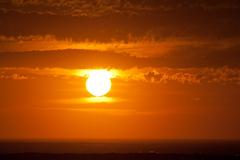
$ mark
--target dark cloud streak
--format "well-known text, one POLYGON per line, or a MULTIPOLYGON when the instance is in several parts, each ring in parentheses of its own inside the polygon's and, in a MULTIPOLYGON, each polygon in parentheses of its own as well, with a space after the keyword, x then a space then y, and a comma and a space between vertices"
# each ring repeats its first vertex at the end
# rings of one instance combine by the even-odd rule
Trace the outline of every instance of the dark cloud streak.
MULTIPOLYGON (((25 36, 32 35, 41 35, 50 34, 54 35, 58 38, 72 38, 76 40, 83 40, 87 39, 105 42, 109 41, 113 39, 120 40, 126 40, 130 34, 136 37, 142 37, 149 35, 157 39, 169 37, 200 37, 231 38, 240 36, 240 25, 239 21, 240 17, 240 1, 216 1, 210 2, 205 0, 197 1, 123 1, 107 1, 90 1, 95 3, 99 3, 99 7, 103 10, 110 4, 110 9, 114 11, 114 13, 110 12, 109 14, 101 14, 98 16, 90 16, 89 14, 77 16, 72 16, 65 14, 51 14, 52 10, 58 7, 70 7, 76 3, 84 3, 78 6, 81 11, 85 9, 86 11, 95 13, 97 6, 93 5, 87 1, 65 1, 61 3, 57 1, 50 1, 46 4, 41 1, 33 1, 37 4, 31 4, 30 2, 20 1, 16 4, 17 9, 12 8, 5 12, 7 5, 0 4, 1 11, 0 12, 0 34, 8 36, 17 36, 21 35, 25 36), (138 9, 146 7, 150 10, 137 10, 137 14, 132 14, 128 13, 120 15, 121 11, 138 9), (39 12, 34 9, 30 11, 31 7, 45 8, 46 12, 39 12), (114 9, 115 3, 119 3, 114 9), (88 6, 92 6, 92 8, 86 7, 88 6)), ((70 13, 72 12, 61 8, 59 9, 65 13, 70 13)))
POLYGON ((202 50, 196 48, 189 51, 188 49, 179 50, 178 52, 174 52, 170 54, 165 54, 161 56, 155 57, 143 58, 139 57, 131 56, 125 53, 115 53, 112 51, 105 51, 107 52, 99 51, 75 50, 67 50, 45 51, 19 52, 21 53, 0 53, 0 67, 52 67, 75 68, 84 68, 103 67, 112 68, 117 67, 121 68, 144 67, 168 67, 179 68, 202 67, 220 67, 224 66, 235 67, 240 67, 239 61, 240 57, 239 53, 240 49, 239 48, 227 49, 223 51, 216 51, 212 53, 205 52, 202 48, 202 50))

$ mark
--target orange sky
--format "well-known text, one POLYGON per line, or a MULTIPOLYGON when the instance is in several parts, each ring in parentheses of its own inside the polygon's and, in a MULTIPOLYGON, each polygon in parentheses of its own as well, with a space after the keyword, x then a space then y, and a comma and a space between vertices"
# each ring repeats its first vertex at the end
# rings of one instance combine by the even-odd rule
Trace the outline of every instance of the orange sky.
POLYGON ((115 1, 101 0, 102 1, 69 0, 55 1, 47 0, 45 4, 41 0, 29 1, 13 0, 0 2, 0 140, 37 140, 41 139, 54 140, 126 139, 131 140, 172 139, 240 139, 239 117, 240 111, 240 66, 239 59, 240 43, 239 2, 232 0, 223 0, 211 2, 204 0, 194 2, 166 1, 119 0, 115 1), (105 69, 113 73, 111 90, 101 102, 94 99, 87 91, 85 85, 87 74, 90 69, 105 69))

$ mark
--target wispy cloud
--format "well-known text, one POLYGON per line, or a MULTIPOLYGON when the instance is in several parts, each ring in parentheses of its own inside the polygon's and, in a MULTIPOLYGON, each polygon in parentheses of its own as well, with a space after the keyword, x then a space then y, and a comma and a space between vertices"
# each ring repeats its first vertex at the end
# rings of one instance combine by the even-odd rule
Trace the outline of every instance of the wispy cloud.
POLYGON ((134 80, 146 82, 157 83, 163 83, 176 82, 184 84, 193 84, 212 83, 216 83, 225 84, 229 83, 236 84, 240 84, 240 70, 236 68, 234 69, 226 67, 223 67, 219 68, 187 68, 183 69, 163 68, 143 68, 141 69, 135 68, 128 70, 122 71, 119 77, 125 80, 134 80))
MULTIPOLYGON (((111 78, 126 81, 138 81, 148 83, 160 83, 165 84, 174 82, 184 84, 235 84, 240 85, 240 69, 236 68, 220 67, 222 68, 188 68, 182 69, 168 68, 133 68, 125 70, 117 69, 110 69, 109 71, 115 75, 111 78)), ((51 78, 75 79, 82 78, 87 79, 88 73, 91 69, 77 69, 73 70, 60 68, 45 68, 41 69, 35 68, 37 69, 29 68, 0 68, 0 79, 4 79, 23 80, 29 78, 33 79, 41 77, 46 78, 50 77, 51 78)))
POLYGON ((229 0, 228 1, 224 0, 219 1, 216 3, 211 3, 207 0, 195 1, 174 1, 170 0, 160 1, 156 0, 148 1, 141 0, 137 1, 127 0, 90 0, 92 1, 84 0, 44 0, 46 1, 38 0, 12 0, 8 1, 2 2, 4 7, 0 8, 6 12, 9 11, 13 11, 13 10, 25 13, 30 13, 35 12, 41 14, 63 15, 80 16, 102 16, 112 14, 117 14, 121 15, 123 14, 132 15, 145 14, 148 12, 167 12, 176 10, 187 9, 191 10, 192 9, 200 9, 208 11, 213 11, 225 9, 239 9, 239 1, 229 0))
POLYGON ((141 4, 143 3, 133 4, 131 1, 127 0, 90 0, 92 1, 84 0, 48 0, 44 1, 40 0, 13 0, 9 2, 6 2, 3 8, 1 9, 6 12, 15 10, 20 12, 27 13, 32 13, 34 12, 40 14, 64 15, 77 16, 90 16, 88 17, 102 16, 112 14, 123 14, 132 15, 141 14, 141 12, 152 10, 153 9, 149 6, 141 4))
POLYGON ((5 79, 6 80, 10 79, 15 80, 25 80, 29 79, 28 76, 23 75, 15 73, 11 74, 2 72, 1 74, 0 72, 0 81, 1 79, 4 80, 5 79))
POLYGON ((155 57, 160 56, 171 53, 188 51, 189 52, 200 52, 204 51, 206 55, 210 52, 224 51, 230 49, 238 49, 240 45, 240 38, 227 38, 223 39, 209 38, 204 39, 202 38, 173 38, 159 39, 157 40, 152 37, 147 36, 140 38, 129 36, 128 41, 119 41, 113 40, 109 42, 105 42, 90 41, 87 39, 83 41, 75 41, 70 38, 62 39, 58 39, 53 35, 47 35, 43 36, 39 35, 21 36, 8 36, 0 35, 0 52, 15 52, 38 51, 60 50, 69 49, 75 49, 95 51, 112 51, 116 53, 126 53, 132 56, 141 57, 155 57))

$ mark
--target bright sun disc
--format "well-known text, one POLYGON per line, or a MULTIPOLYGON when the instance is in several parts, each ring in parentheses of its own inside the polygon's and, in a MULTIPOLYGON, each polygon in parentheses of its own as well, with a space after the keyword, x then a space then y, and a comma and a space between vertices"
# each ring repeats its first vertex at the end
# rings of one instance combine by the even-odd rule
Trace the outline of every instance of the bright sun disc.
POLYGON ((98 97, 103 96, 109 92, 111 88, 111 82, 110 77, 111 79, 111 73, 109 71, 103 70, 95 70, 90 72, 88 78, 86 82, 86 85, 87 91, 93 95, 98 97))

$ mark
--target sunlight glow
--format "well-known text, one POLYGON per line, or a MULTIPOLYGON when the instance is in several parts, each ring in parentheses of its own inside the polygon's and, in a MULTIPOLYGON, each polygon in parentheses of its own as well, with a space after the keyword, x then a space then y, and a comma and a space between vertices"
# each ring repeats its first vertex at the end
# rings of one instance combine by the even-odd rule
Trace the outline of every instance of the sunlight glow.
POLYGON ((101 96, 103 97, 88 97, 83 99, 85 103, 111 103, 115 101, 113 98, 109 97, 101 96))
POLYGON ((111 88, 111 79, 110 81, 111 76, 111 72, 110 72, 106 70, 93 70, 89 72, 88 78, 86 82, 86 88, 89 93, 90 93, 94 96, 98 97, 103 96, 109 92, 111 88))

